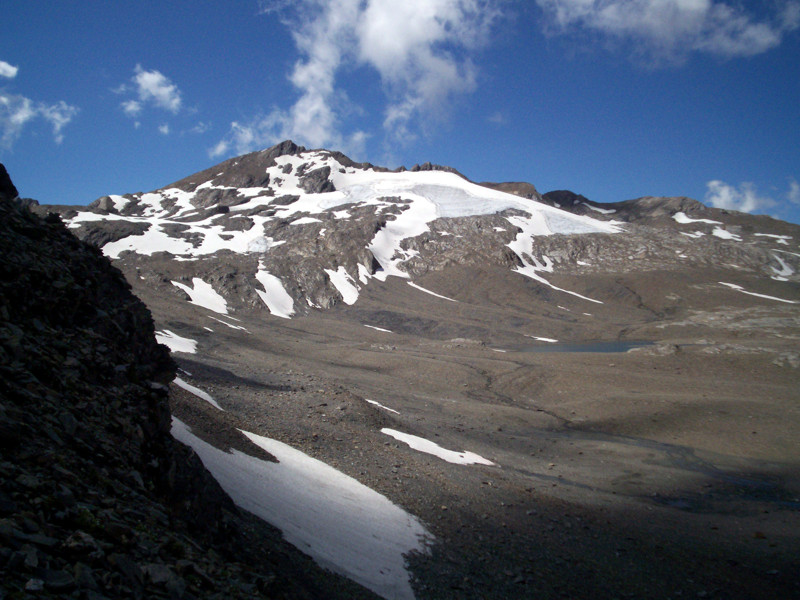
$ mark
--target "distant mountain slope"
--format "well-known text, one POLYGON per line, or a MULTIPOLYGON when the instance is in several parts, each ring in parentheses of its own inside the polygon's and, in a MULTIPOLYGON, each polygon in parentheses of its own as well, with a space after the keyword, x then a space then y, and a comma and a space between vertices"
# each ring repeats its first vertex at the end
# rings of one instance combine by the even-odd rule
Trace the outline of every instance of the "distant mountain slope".
POLYGON ((726 265, 760 280, 798 281, 800 228, 771 219, 710 209, 688 198, 646 198, 602 206, 565 190, 540 196, 531 184, 474 184, 452 169, 430 165, 392 172, 372 165, 355 163, 338 152, 305 149, 287 141, 269 149, 235 158, 152 192, 100 198, 85 209, 58 208, 75 234, 101 247, 107 256, 133 266, 148 262, 143 277, 158 275, 190 288, 201 264, 202 280, 234 309, 260 307, 285 318, 341 303, 353 304, 371 280, 420 277, 430 272, 448 272, 448 265, 502 268, 528 277, 539 285, 598 302, 610 300, 615 292, 597 291, 597 284, 578 281, 569 289, 552 282, 560 276, 601 275, 660 270, 680 272, 726 265))

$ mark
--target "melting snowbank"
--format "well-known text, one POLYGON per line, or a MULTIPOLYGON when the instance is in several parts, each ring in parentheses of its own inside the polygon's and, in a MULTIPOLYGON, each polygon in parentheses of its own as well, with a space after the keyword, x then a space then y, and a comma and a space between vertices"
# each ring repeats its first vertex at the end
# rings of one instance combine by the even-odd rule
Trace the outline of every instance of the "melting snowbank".
POLYGON ((414 596, 406 569, 404 555, 413 551, 424 552, 431 537, 419 520, 371 489, 327 465, 283 443, 243 431, 250 440, 277 458, 278 463, 261 460, 238 451, 224 452, 197 438, 183 422, 173 418, 172 434, 175 438, 194 449, 206 467, 237 505, 281 529, 287 541, 314 558, 318 564, 350 578, 385 598, 411 600, 414 596))
POLYGON ((381 432, 409 445, 413 449, 422 452, 434 455, 450 463, 466 465, 475 464, 479 464, 495 466, 493 462, 469 451, 457 452, 445 449, 433 442, 424 438, 404 433, 388 428, 382 428, 381 432))
POLYGON ((158 343, 166 345, 173 352, 180 352, 193 354, 196 353, 197 341, 189 338, 184 338, 169 330, 155 332, 155 338, 158 343))
POLYGON ((213 288, 210 284, 195 276, 192 281, 192 287, 176 281, 170 282, 175 286, 185 291, 190 297, 190 303, 200 306, 217 313, 227 315, 228 313, 226 300, 217 292, 213 288))

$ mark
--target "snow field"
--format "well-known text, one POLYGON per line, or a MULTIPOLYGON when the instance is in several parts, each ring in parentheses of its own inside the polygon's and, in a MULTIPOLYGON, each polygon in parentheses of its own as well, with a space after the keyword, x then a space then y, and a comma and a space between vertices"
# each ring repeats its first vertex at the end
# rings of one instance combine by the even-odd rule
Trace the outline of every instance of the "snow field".
POLYGON ((176 439, 193 448, 207 468, 237 505, 279 528, 289 542, 310 556, 320 565, 348 577, 387 599, 414 600, 403 555, 413 551, 425 552, 427 544, 432 538, 420 521, 378 493, 339 471, 281 442, 244 431, 249 440, 274 456, 279 462, 264 461, 236 450, 225 452, 214 447, 195 436, 185 424, 173 417, 172 434, 176 439))

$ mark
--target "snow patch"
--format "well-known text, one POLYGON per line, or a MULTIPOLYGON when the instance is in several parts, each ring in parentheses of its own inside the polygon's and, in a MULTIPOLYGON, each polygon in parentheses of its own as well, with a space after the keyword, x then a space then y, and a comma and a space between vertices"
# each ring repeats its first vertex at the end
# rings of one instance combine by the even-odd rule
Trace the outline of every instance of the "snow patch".
POLYGON ((260 265, 255 277, 260 284, 264 287, 264 291, 256 289, 256 291, 272 315, 283 318, 290 319, 294 312, 293 299, 286 291, 279 278, 269 273, 260 265))
POLYGON ((684 212, 680 211, 675 213, 672 218, 679 224, 701 223, 714 224, 721 224, 721 222, 707 219, 693 219, 687 216, 684 212))
POLYGON ((339 266, 336 271, 324 269, 331 282, 340 294, 343 300, 346 304, 351 305, 357 301, 359 294, 359 289, 354 282, 352 278, 343 266, 339 266))
POLYGON ((429 454, 434 455, 441 459, 451 463, 464 465, 477 464, 496 466, 494 463, 474 453, 468 451, 460 452, 445 449, 433 442, 424 438, 404 433, 388 428, 382 428, 381 432, 409 445, 412 449, 429 454))
POLYGON ((214 398, 204 391, 192 385, 177 377, 173 381, 178 386, 196 396, 204 400, 219 410, 224 411, 224 410, 214 399, 214 398))
POLYGON ((602 214, 613 214, 617 212, 616 209, 603 209, 599 207, 594 206, 585 202, 581 203, 592 210, 602 214))
POLYGON ((737 241, 742 241, 741 237, 726 230, 722 228, 717 227, 712 231, 712 235, 721 239, 737 241))
POLYGON ((792 240, 792 236, 760 233, 755 233, 754 236, 759 237, 766 237, 774 239, 780 244, 784 245, 788 245, 788 240, 792 240))
POLYGON ((453 302, 457 302, 457 300, 438 294, 409 281, 408 285, 423 292, 436 297, 442 299, 453 302))
POLYGON ((399 412, 395 410, 385 406, 376 401, 368 399, 365 399, 365 401, 382 409, 399 415, 400 414, 399 412))
POLYGON ((195 354, 198 342, 192 339, 182 337, 169 330, 155 331, 155 338, 158 343, 168 346, 172 352, 178 352, 195 354))
POLYGON ((223 297, 214 290, 212 286, 201 279, 195 276, 192 280, 192 287, 176 281, 170 281, 173 285, 185 291, 190 297, 190 303, 197 305, 217 313, 226 315, 228 314, 227 303, 223 297))
POLYGON ((386 329, 375 326, 364 324, 364 326, 375 330, 387 333, 394 333, 390 330, 386 329))
POLYGON ((238 326, 227 322, 221 319, 216 318, 209 315, 209 318, 214 320, 220 323, 225 325, 230 328, 236 330, 241 330, 247 332, 245 333, 249 333, 249 332, 246 328, 242 326, 238 326))
POLYGON ((195 436, 185 424, 173 417, 172 436, 194 449, 206 467, 238 506, 281 529, 287 541, 311 556, 320 565, 348 577, 383 597, 404 600, 414 600, 404 556, 411 552, 425 552, 432 537, 418 519, 373 490, 322 462, 278 441, 243 431, 250 441, 277 458, 278 463, 262 460, 236 450, 225 453, 195 436))
POLYGON ((747 291, 741 286, 731 283, 719 282, 720 284, 745 294, 761 298, 782 302, 792 304, 797 304, 797 301, 790 300, 776 297, 747 291))

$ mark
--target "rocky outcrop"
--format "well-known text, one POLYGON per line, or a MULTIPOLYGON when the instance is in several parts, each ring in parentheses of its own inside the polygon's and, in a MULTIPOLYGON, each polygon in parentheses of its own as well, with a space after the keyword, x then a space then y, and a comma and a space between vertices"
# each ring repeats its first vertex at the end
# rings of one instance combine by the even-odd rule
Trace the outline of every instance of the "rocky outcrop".
POLYGON ((172 439, 167 386, 176 373, 167 349, 155 342, 152 318, 123 277, 95 248, 71 235, 55 214, 42 220, 12 201, 17 194, 6 174, 0 195, 0 375, 0 597, 137 598, 366 597, 361 588, 323 573, 305 557, 284 545, 278 532, 237 509, 190 450, 172 439))
POLYGON ((11 180, 5 167, 1 162, 0 164, 0 200, 12 200, 18 197, 18 191, 11 180))

